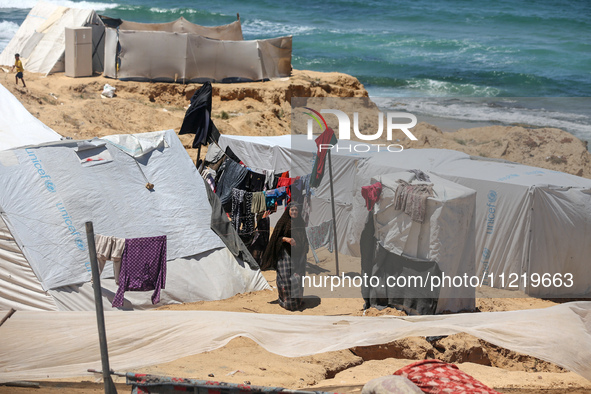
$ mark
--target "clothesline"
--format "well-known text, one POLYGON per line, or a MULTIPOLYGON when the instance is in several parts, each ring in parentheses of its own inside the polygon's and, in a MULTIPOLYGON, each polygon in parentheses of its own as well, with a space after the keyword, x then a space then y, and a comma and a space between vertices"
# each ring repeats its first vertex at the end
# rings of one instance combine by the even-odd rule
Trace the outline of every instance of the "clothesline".
POLYGON ((415 177, 420 183, 411 183, 399 178, 397 182, 398 185, 396 189, 385 185, 378 181, 368 186, 361 187, 361 195, 365 200, 367 211, 372 211, 375 205, 380 199, 382 188, 385 187, 395 192, 394 203, 387 206, 394 205, 394 209, 404 211, 414 222, 423 223, 426 212, 427 199, 435 195, 432 183, 425 183, 430 181, 430 177, 421 170, 416 169, 407 171, 413 173, 415 177))
MULTIPOLYGON (((201 173, 203 177, 215 193, 219 196, 224 208, 229 214, 232 225, 246 245, 253 244, 258 237, 259 220, 264 212, 275 212, 278 206, 286 205, 293 201, 300 206, 300 214, 307 225, 310 213, 312 191, 311 186, 312 174, 294 177, 289 177, 289 171, 276 174, 271 170, 266 170, 263 175, 247 167, 229 147, 224 151, 215 142, 214 149, 208 150, 201 173)), ((308 237, 311 237, 312 250, 317 263, 318 259, 314 250, 322 246, 327 246, 332 253, 334 246, 334 238, 333 221, 329 220, 319 226, 307 227, 308 237)))

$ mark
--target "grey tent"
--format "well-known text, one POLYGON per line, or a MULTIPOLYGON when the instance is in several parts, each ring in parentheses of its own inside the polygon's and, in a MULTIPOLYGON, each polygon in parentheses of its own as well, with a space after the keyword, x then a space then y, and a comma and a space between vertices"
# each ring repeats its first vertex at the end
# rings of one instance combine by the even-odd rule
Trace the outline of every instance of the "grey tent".
MULTIPOLYGON (((130 135, 110 136, 103 139, 58 142, 0 151, 0 177, 3 183, 0 196, 0 309, 90 310, 94 308, 87 241, 83 223, 93 221, 95 233, 123 238, 135 238, 167 235, 167 277, 160 304, 222 299, 244 292, 265 289, 268 285, 257 266, 251 266, 233 255, 222 240, 211 228, 212 211, 204 183, 175 133, 167 131, 130 135), (145 187, 147 183, 154 184, 153 190, 145 187)), ((101 282, 105 306, 109 309, 118 285, 114 282, 112 264, 107 261, 101 282)), ((151 309, 150 292, 126 292, 124 309, 151 309)))
MULTIPOLYGON (((359 150, 366 153, 355 153, 355 142, 343 140, 338 143, 341 153, 335 151, 332 158, 333 166, 339 248, 342 253, 360 256, 359 241, 367 215, 360 189, 369 184, 376 175, 416 169, 431 173, 476 191, 475 231, 476 271, 485 284, 498 288, 524 291, 532 296, 545 297, 560 297, 583 296, 591 294, 591 272, 588 268, 591 245, 588 241, 591 237, 591 180, 561 172, 490 159, 474 157, 461 152, 439 149, 409 149, 397 153, 359 150)), ((224 149, 229 146, 244 163, 255 171, 273 170, 277 172, 290 171, 291 176, 304 175, 311 171, 316 145, 304 135, 271 137, 259 137, 222 135, 219 144, 224 149)), ((318 189, 312 201, 316 214, 312 218, 311 225, 317 225, 331 218, 329 187, 326 180, 318 189)))

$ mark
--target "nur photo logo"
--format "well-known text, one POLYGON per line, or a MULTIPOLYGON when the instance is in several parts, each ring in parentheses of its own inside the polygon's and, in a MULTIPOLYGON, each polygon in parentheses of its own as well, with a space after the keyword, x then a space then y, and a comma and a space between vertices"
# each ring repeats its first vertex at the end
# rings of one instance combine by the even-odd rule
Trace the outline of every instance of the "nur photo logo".
MULTIPOLYGON (((322 114, 331 114, 336 116, 338 121, 338 129, 335 134, 338 140, 351 140, 351 124, 355 138, 361 141, 378 141, 384 136, 384 118, 386 124, 385 131, 386 141, 393 141, 395 132, 402 132, 411 140, 416 141, 417 139, 409 129, 413 127, 417 124, 417 119, 414 114, 403 112, 396 112, 378 113, 378 127, 377 131, 369 133, 365 133, 360 130, 359 123, 359 112, 353 112, 353 123, 347 114, 343 111, 335 109, 322 109, 318 111, 308 107, 303 107, 311 112, 303 112, 310 117, 307 123, 307 139, 310 140, 314 139, 314 126, 315 122, 319 126, 321 131, 329 130, 326 120, 322 114)), ((369 152, 372 148, 378 151, 385 149, 391 152, 399 152, 404 149, 402 145, 398 144, 382 144, 378 143, 370 144, 361 144, 350 145, 345 147, 331 144, 320 144, 318 149, 323 150, 336 148, 337 151, 346 150, 350 152, 369 152)))

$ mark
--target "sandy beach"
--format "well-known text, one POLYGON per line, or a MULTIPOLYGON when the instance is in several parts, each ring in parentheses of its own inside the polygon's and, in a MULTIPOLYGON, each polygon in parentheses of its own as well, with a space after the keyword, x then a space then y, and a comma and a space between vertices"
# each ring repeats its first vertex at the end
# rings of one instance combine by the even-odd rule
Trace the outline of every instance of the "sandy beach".
MULTIPOLYGON (((458 334, 430 343, 423 337, 412 337, 384 345, 351 349, 305 357, 287 358, 268 352, 249 339, 239 337, 218 350, 179 359, 173 362, 141 369, 136 372, 204 379, 214 377, 221 381, 314 390, 358 392, 368 380, 390 374, 415 360, 434 358, 458 364, 459 368, 490 387, 505 393, 581 393, 591 391, 591 382, 574 373, 547 362, 500 348, 467 334, 458 334)), ((43 76, 25 72, 27 87, 15 86, 13 73, 0 72, 0 83, 10 90, 32 114, 61 135, 74 139, 85 139, 110 135, 173 129, 178 133, 191 96, 200 85, 117 81, 99 76, 84 78, 68 78, 61 74, 43 76), (105 83, 116 87, 115 98, 100 98, 105 83)), ((220 133, 236 135, 281 135, 291 133, 291 97, 369 97, 364 87, 355 77, 344 74, 294 70, 292 77, 279 81, 213 85, 213 116, 220 133)), ((405 144, 405 148, 440 148, 457 150, 473 155, 502 159, 591 178, 591 157, 586 143, 560 129, 494 126, 443 132, 435 126, 422 122, 412 129, 419 141, 405 144)), ((355 316, 364 316, 362 298, 307 298, 304 311, 288 312, 275 303, 277 292, 268 290, 234 296, 225 300, 163 306, 166 310, 212 310, 250 313, 355 316)), ((480 293, 476 303, 478 311, 485 312, 545 308, 557 304, 553 301, 527 297, 502 299, 503 294, 490 289, 486 294, 480 293)), ((74 379, 41 383, 44 393, 82 393, 103 392, 90 374, 74 379)), ((320 268, 333 270, 333 256, 325 251, 320 254, 320 268)), ((193 136, 179 136, 191 158, 196 159, 196 150, 190 148, 193 136)), ((382 311, 370 309, 365 315, 405 315, 401 312, 388 308, 382 311)), ((0 393, 40 392, 33 389, 0 386, 0 393)), ((267 271, 263 274, 272 287, 275 283, 275 272, 267 271)), ((119 392, 127 391, 123 378, 117 378, 119 392)), ((344 256, 344 265, 356 266, 357 260, 344 256)))

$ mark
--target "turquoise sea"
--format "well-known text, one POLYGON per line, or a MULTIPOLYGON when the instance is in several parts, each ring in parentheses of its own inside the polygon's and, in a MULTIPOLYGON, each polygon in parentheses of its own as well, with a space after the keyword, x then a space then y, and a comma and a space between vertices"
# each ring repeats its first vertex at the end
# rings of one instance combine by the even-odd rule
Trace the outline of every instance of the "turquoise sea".
MULTIPOLYGON (((355 75, 382 106, 396 105, 435 116, 478 122, 492 121, 561 127, 584 139, 591 140, 591 43, 591 0, 488 1, 480 0, 425 0, 403 1, 371 0, 364 1, 340 0, 281 2, 267 0, 200 2, 181 0, 170 2, 162 0, 121 0, 81 1, 49 0, 61 5, 95 9, 100 14, 140 22, 166 22, 182 17, 201 25, 230 24, 240 12, 245 40, 293 35, 293 68, 323 71, 337 71, 355 75), (523 101, 521 97, 536 98, 523 101)), ((36 0, 0 0, 0 51, 4 48, 36 0)))

